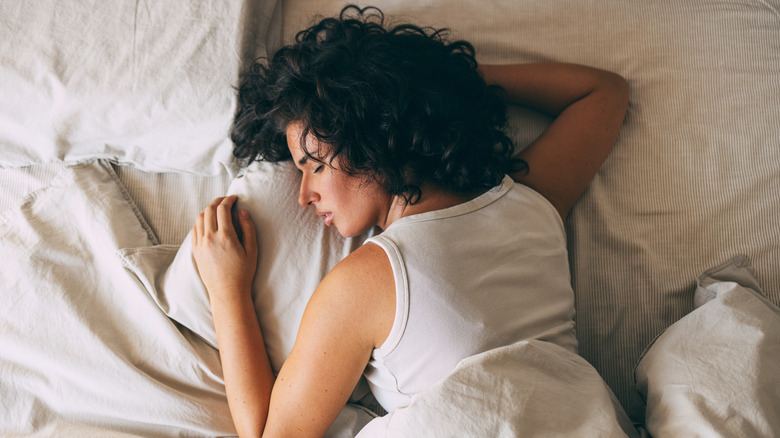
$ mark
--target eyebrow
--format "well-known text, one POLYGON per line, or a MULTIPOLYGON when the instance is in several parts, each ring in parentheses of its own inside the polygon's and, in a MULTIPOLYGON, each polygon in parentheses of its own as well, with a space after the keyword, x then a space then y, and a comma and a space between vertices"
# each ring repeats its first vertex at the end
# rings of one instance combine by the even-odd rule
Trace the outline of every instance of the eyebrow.
POLYGON ((306 164, 309 158, 307 155, 305 155, 299 159, 298 162, 299 165, 302 166, 306 164))

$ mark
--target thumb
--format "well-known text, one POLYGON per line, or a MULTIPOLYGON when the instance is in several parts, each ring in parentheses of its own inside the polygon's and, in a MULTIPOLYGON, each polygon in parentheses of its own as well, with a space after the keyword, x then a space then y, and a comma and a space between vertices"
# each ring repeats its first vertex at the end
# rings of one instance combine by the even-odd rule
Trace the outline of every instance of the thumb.
POLYGON ((244 248, 247 254, 254 258, 257 258, 257 249, 256 230, 247 210, 241 210, 239 213, 239 220, 240 226, 243 236, 243 242, 244 248))

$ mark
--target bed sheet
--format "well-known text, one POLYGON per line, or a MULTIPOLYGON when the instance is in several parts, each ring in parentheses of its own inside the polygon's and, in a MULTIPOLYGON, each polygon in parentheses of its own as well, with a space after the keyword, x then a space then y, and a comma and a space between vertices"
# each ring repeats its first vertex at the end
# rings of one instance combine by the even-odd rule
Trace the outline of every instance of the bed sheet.
POLYGON ((84 0, 45 0, 34 2, 0 2, 0 92, 3 96, 0 115, 0 166, 9 167, 61 161, 75 161, 97 158, 111 159, 152 171, 176 171, 212 175, 237 170, 230 153, 232 146, 227 134, 236 102, 233 88, 244 63, 264 54, 270 21, 276 8, 276 1, 254 0, 227 2, 219 0, 197 1, 177 0, 164 2, 125 0, 107 3, 84 0))
POLYGON ((542 341, 532 340, 494 349, 462 360, 449 376, 414 396, 409 405, 373 420, 358 434, 358 438, 455 437, 471 438, 494 437, 498 438, 562 436, 571 437, 640 437, 611 391, 592 366, 583 359, 559 346, 542 341))
POLYGON ((745 256, 739 256, 702 274, 697 280, 696 309, 672 325, 656 338, 643 354, 635 373, 638 388, 647 402, 646 428, 654 437, 675 436, 740 436, 763 437, 777 436, 780 430, 780 375, 777 371, 780 360, 780 308, 768 301, 745 256))
MULTIPOLYGON (((5 202, 16 204, 0 211, 0 257, 6 264, 0 274, 0 383, 3 409, 0 413, 0 436, 102 436, 111 437, 222 436, 235 434, 225 394, 218 351, 166 315, 143 284, 124 263, 126 254, 156 246, 157 238, 120 181, 112 164, 101 159, 79 163, 46 167, 45 171, 30 171, 25 181, 20 167, 0 174, 31 190, 25 195, 5 202)), ((327 434, 331 438, 351 438, 375 415, 363 407, 347 405, 327 434)))
POLYGON ((7 264, 0 274, 0 293, 4 304, 0 309, 0 387, 4 408, 0 414, 0 432, 3 436, 99 434, 103 436, 135 436, 222 435, 232 433, 233 428, 227 408, 217 352, 175 327, 122 265, 116 249, 152 245, 154 238, 125 196, 107 163, 95 161, 61 168, 47 185, 27 195, 15 208, 5 209, 0 217, 0 256, 7 264))

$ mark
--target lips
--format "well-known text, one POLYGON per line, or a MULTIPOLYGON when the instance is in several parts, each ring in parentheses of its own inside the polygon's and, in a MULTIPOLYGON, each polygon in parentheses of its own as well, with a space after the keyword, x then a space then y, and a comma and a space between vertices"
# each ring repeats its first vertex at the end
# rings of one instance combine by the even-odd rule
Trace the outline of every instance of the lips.
POLYGON ((333 216, 331 212, 323 212, 317 211, 317 215, 323 217, 324 222, 326 226, 330 227, 332 224, 333 220, 333 216))

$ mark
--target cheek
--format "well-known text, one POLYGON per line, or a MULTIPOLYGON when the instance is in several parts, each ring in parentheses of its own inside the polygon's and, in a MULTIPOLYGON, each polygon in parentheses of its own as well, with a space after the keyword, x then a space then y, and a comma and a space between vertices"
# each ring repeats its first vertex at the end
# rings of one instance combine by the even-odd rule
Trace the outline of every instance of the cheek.
POLYGON ((335 172, 321 182, 323 182, 323 188, 329 192, 333 198, 338 200, 341 204, 350 204, 362 194, 358 184, 355 184, 354 178, 344 174, 335 172))
POLYGON ((322 188, 328 190, 334 208, 338 208, 350 216, 350 219, 362 221, 371 220, 381 215, 381 210, 390 198, 384 189, 377 182, 366 183, 364 178, 339 173, 322 181, 322 188))

